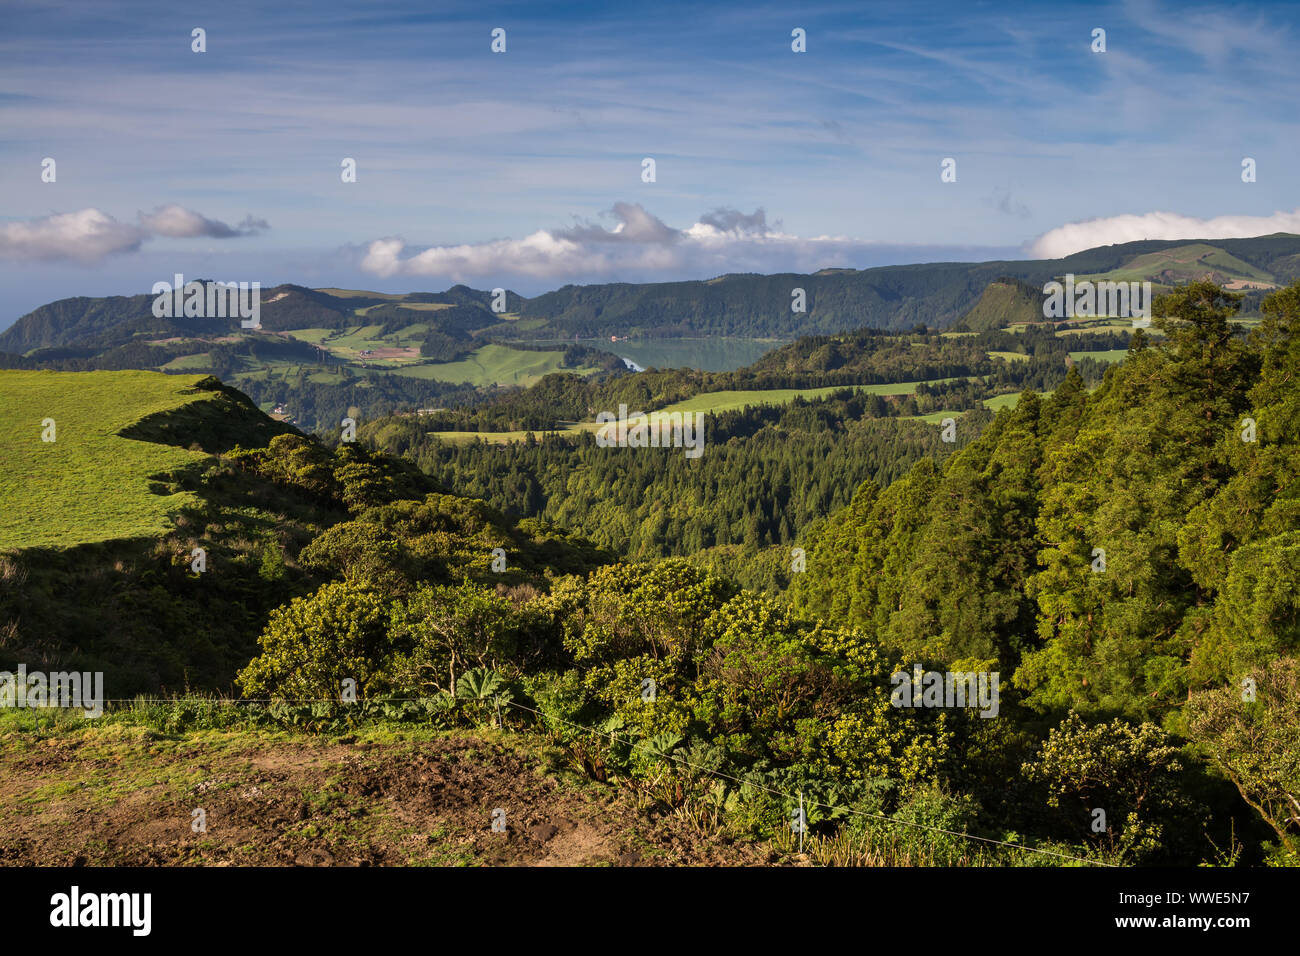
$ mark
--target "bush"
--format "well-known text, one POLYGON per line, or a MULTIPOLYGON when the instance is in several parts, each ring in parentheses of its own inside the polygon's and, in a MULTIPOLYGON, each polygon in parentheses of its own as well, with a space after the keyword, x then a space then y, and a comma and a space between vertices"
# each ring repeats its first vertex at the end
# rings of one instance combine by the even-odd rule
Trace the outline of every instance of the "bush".
POLYGON ((297 598, 290 604, 274 610, 259 640, 262 651, 235 679, 246 696, 340 700, 346 678, 355 680, 358 697, 386 692, 394 687, 390 674, 394 649, 389 637, 390 603, 381 593, 368 585, 337 582, 325 585, 307 599, 297 598))
POLYGON ((1120 719, 1104 724, 1087 725, 1073 710, 1043 743, 1037 759, 1022 765, 1022 774, 1046 788, 1048 806, 1061 810, 1060 826, 1072 843, 1081 837, 1098 849, 1121 855, 1129 863, 1183 861, 1195 851, 1186 833, 1201 833, 1206 810, 1181 792, 1179 750, 1164 731, 1148 721, 1136 726, 1120 719))

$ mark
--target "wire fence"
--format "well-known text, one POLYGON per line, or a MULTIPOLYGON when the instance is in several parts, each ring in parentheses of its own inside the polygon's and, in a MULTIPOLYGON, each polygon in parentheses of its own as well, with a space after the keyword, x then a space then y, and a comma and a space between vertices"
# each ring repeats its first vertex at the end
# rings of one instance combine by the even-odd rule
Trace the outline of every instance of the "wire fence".
MULTIPOLYGON (((802 792, 790 793, 692 762, 674 753, 661 751, 646 742, 585 725, 543 712, 512 700, 502 700, 498 705, 529 713, 546 722, 554 722, 652 754, 701 774, 767 793, 801 807, 800 818, 802 823, 804 807, 815 807, 875 820, 888 825, 907 827, 988 845, 1032 853, 1091 866, 1117 867, 1117 864, 1009 841, 1001 840, 892 817, 850 807, 836 806, 809 799, 802 792)), ((237 705, 258 704, 307 704, 324 703, 349 705, 354 701, 342 701, 338 698, 219 698, 200 698, 203 704, 237 705)), ((139 696, 134 698, 115 698, 102 700, 102 704, 163 705, 183 703, 186 699, 139 696)), ((437 699, 429 697, 382 698, 374 702, 383 704, 424 703, 437 699)))

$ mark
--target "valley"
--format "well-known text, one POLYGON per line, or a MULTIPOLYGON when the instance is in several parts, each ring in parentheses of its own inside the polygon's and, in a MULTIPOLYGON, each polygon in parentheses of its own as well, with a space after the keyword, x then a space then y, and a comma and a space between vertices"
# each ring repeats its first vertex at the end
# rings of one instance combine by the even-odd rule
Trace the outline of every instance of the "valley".
MULTIPOLYGON (((103 674, 103 718, 29 708, 0 714, 7 755, 0 858, 31 864, 38 846, 67 864, 757 865, 1140 865, 1221 863, 1228 840, 1254 865, 1293 865, 1295 830, 1275 808, 1296 736, 1293 413, 1300 283, 1274 291, 1243 317, 1248 296, 1198 279, 1157 295, 1151 329, 1100 316, 1044 322, 1041 294, 998 279, 946 327, 861 328, 793 338, 734 368, 628 370, 618 354, 486 336, 502 322, 464 290, 421 299, 293 288, 263 307, 263 330, 197 339, 169 326, 104 332, 99 346, 48 345, 9 355, 1 372, 0 668, 103 674), (597 423, 622 407, 649 416, 704 415, 704 454, 596 442, 597 423), (982 710, 891 705, 891 676, 912 670, 975 675, 1001 696, 982 710), (1086 762, 1102 767, 1114 822, 1102 832, 1078 824, 1094 797, 1086 762), (787 826, 793 794, 812 811, 802 853, 787 826), (1233 705, 1237 674, 1261 689, 1259 714, 1233 705), (1239 745, 1260 719, 1271 729, 1244 766, 1239 745), (341 412, 357 419, 355 440, 332 423, 341 412), (102 367, 170 356, 147 369, 102 367), (209 829, 185 830, 197 808, 209 829), (446 381, 409 374, 442 367, 446 381)), ((28 321, 9 340, 55 333, 28 321)))
MULTIPOLYGON (((1013 336, 1044 323, 1042 285, 1070 273, 1091 281, 1150 281, 1158 293, 1193 276, 1246 285, 1238 321, 1248 326, 1257 321, 1260 297, 1300 272, 1300 238, 1281 235, 1209 243, 1137 242, 1053 260, 828 270, 805 276, 725 276, 705 282, 570 287, 527 299, 505 290, 498 302, 489 292, 456 285, 442 293, 389 293, 282 285, 266 289, 261 330, 240 330, 238 320, 190 320, 153 316, 149 296, 62 300, 22 317, 0 335, 0 367, 78 369, 142 368, 180 374, 207 373, 243 388, 265 412, 283 406, 285 418, 310 431, 326 432, 345 416, 388 414, 407 408, 445 408, 480 402, 504 390, 531 387, 548 375, 566 373, 595 378, 627 371, 623 357, 643 368, 692 368, 711 373, 736 372, 797 339, 873 327, 903 336, 927 324, 947 338, 1002 330, 1013 336), (789 312, 790 287, 806 288, 808 313, 789 312)), ((1076 317, 1055 324, 1055 336, 1075 338, 1070 360, 1114 361, 1121 354, 1114 336, 1132 329, 1128 319, 1076 317)), ((1004 337, 989 340, 988 357, 1015 363, 1027 350, 1004 337)), ((523 429, 497 429, 490 441, 523 429)))

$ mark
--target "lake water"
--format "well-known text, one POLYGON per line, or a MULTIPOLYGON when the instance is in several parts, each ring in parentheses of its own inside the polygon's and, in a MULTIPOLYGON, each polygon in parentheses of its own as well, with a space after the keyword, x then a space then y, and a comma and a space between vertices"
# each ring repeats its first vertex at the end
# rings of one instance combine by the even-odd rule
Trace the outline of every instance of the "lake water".
POLYGON ((639 370, 654 367, 663 369, 688 367, 703 371, 731 371, 753 363, 765 353, 781 346, 783 341, 766 339, 713 337, 715 338, 632 340, 601 344, 597 347, 614 352, 631 365, 639 366, 639 370))

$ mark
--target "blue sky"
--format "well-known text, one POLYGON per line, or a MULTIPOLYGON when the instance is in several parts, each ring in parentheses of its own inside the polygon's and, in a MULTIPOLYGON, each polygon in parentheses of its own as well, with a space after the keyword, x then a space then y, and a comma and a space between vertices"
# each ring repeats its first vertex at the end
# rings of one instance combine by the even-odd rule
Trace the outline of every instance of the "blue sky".
POLYGON ((807 271, 821 267, 1052 254, 1133 238, 1249 235, 1300 229, 1293 165, 1300 152, 1296 4, 687 3, 624 4, 354 3, 74 4, 5 0, 0 56, 0 328, 40 303, 67 296, 139 293, 176 272, 225 280, 410 290, 441 289, 456 282, 535 293, 571 282, 704 278, 730 271, 807 271), (342 158, 358 161, 357 183, 340 182, 342 158), (191 52, 192 28, 207 30, 207 53, 191 52), (940 182, 940 161, 955 158, 957 182, 940 182), (1257 182, 1241 182, 1242 157, 1256 159, 1257 182), (506 29, 506 53, 491 53, 491 30, 506 29), (807 53, 791 52, 793 28, 807 31, 807 53), (642 182, 642 158, 656 159, 656 183, 642 182), (56 182, 41 182, 43 158, 56 160, 56 182), (1091 52, 1095 27, 1106 29, 1106 53, 1091 52))

